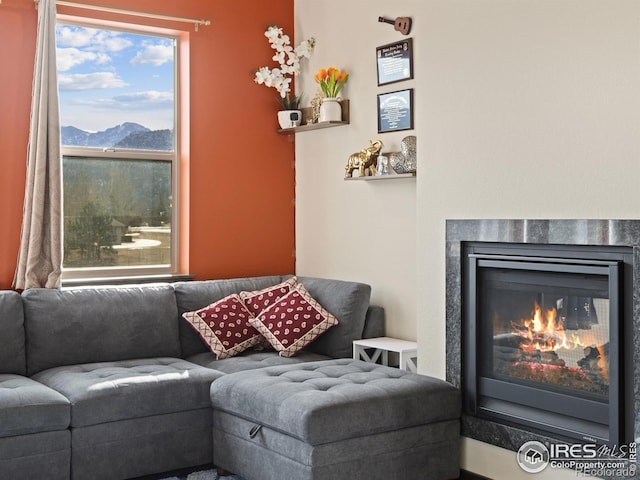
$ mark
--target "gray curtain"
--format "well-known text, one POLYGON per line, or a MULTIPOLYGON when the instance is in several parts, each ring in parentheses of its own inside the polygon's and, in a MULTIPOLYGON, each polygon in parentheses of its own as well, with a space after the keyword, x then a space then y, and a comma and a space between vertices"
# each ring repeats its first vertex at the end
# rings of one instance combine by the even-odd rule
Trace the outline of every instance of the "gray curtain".
POLYGON ((61 285, 62 255, 62 164, 60 151, 60 125, 55 43, 56 9, 55 0, 40 0, 38 7, 37 49, 35 62, 27 166, 23 219, 19 257, 14 282, 15 289, 25 289, 37 287, 57 288, 61 285))

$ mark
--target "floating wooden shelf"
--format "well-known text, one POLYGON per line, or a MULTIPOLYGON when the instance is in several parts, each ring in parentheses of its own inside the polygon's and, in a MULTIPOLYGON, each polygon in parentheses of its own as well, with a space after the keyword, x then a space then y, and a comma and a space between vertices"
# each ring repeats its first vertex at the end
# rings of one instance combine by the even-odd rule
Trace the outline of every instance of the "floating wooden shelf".
POLYGON ((285 134, 290 134, 307 131, 335 127, 349 124, 349 99, 339 101, 342 108, 342 120, 340 121, 322 122, 307 124, 306 121, 312 118, 312 107, 306 107, 301 109, 302 113, 302 124, 298 127, 282 129, 277 129, 278 133, 285 134))
POLYGON ((417 173, 407 173, 405 174, 392 174, 376 176, 349 177, 345 177, 344 180, 350 181, 351 180, 374 181, 375 180, 390 180, 404 178, 415 178, 417 173))

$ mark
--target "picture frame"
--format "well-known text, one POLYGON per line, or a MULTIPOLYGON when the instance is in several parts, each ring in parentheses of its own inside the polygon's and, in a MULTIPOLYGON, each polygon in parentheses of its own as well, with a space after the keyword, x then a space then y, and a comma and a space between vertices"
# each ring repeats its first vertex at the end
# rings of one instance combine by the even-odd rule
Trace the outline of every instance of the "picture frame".
POLYGON ((414 129, 413 108, 413 89, 406 89, 391 92, 378 94, 377 99, 378 133, 383 133, 396 131, 409 130, 414 129))
POLYGON ((376 48, 377 70, 377 82, 378 86, 413 79, 413 46, 412 37, 401 41, 381 46, 376 48))

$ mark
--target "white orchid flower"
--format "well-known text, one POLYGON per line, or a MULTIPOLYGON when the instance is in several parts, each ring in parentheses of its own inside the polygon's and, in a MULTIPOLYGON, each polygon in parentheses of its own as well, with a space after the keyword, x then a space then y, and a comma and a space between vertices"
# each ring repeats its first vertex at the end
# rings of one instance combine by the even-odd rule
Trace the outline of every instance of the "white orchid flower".
POLYGON ((264 35, 269 39, 272 44, 283 32, 282 28, 280 28, 275 26, 271 26, 265 31, 264 35))
POLYGON ((285 52, 283 51, 279 51, 279 52, 275 54, 272 58, 273 60, 282 65, 284 62, 285 64, 285 52))
POLYGON ((279 85, 277 88, 278 92, 279 91, 282 98, 285 98, 287 93, 290 92, 290 84, 292 80, 291 77, 282 77, 281 76, 279 85))
POLYGON ((255 82, 259 84, 263 84, 264 83, 269 79, 270 75, 270 69, 267 67, 261 67, 255 74, 255 82))
POLYGON ((315 38, 311 36, 311 38, 302 42, 296 47, 295 52, 298 57, 302 57, 309 58, 314 49, 315 43, 315 38))
POLYGON ((301 70, 299 61, 303 58, 309 58, 315 46, 315 38, 312 37, 302 42, 295 49, 291 45, 291 39, 288 35, 284 34, 282 28, 275 26, 269 26, 264 34, 268 38, 271 48, 277 52, 271 58, 280 66, 272 69, 265 66, 259 68, 255 73, 254 81, 259 84, 275 88, 283 99, 286 98, 291 90, 291 85, 293 78, 299 74, 301 70))

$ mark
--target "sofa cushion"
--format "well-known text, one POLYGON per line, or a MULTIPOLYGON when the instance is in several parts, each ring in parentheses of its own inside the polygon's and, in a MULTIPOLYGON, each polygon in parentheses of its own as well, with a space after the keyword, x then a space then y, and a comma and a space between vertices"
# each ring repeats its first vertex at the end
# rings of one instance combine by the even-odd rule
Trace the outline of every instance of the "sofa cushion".
POLYGON ((71 431, 67 429, 7 437, 0 437, 0 478, 10 480, 69 480, 71 476, 71 431))
POLYGON ((210 407, 204 409, 191 410, 93 425, 72 429, 72 456, 71 463, 72 477, 65 480, 123 480, 127 479, 148 480, 154 479, 179 480, 174 476, 158 474, 212 463, 212 413, 210 407))
POLYGON ((63 394, 71 403, 71 427, 77 427, 141 417, 210 407, 208 393, 211 382, 224 374, 177 358, 153 358, 114 362, 106 362, 59 367, 43 371, 33 376, 34 379, 63 394))
MULTIPOLYGON (((231 279, 190 281, 186 282, 177 282, 173 284, 175 292, 179 316, 186 312, 198 310, 233 293, 239 293, 243 291, 259 290, 282 282, 288 277, 280 276, 264 276, 262 277, 251 277, 231 279)), ((182 356, 186 358, 192 355, 208 351, 207 346, 186 320, 180 319, 180 339, 182 350, 182 356)))
POLYGON ((311 296, 303 285, 299 284, 287 294, 283 296, 260 313, 257 318, 249 318, 249 323, 255 327, 269 342, 274 349, 282 356, 287 357, 293 356, 328 330, 339 323, 337 318, 325 309, 311 296))
POLYGON ((168 284, 149 285, 62 289, 30 289, 23 292, 27 346, 27 368, 29 375, 50 368, 58 366, 154 357, 180 357, 179 326, 174 289, 168 284))
POLYGON ((197 354, 187 358, 188 360, 199 365, 214 369, 227 374, 256 369, 273 366, 294 364, 295 363, 329 360, 330 357, 312 352, 306 351, 302 351, 294 357, 281 357, 274 350, 262 351, 248 350, 236 356, 222 360, 218 360, 213 353, 209 352, 197 354))
POLYGON ((64 396, 48 387, 29 378, 11 374, 0 374, 0 437, 5 437, 68 429, 70 422, 70 403, 64 396))
POLYGON ((225 359, 236 355, 255 345, 261 343, 263 336, 248 322, 252 315, 238 294, 231 294, 223 299, 195 312, 185 312, 183 316, 193 327, 216 355, 218 359, 225 359))
POLYGON ((6 290, 0 292, 0 373, 5 373, 22 375, 26 374, 25 341, 23 310, 22 300, 19 294, 14 291, 6 290))
POLYGON ((309 292, 322 306, 336 317, 340 323, 328 331, 317 340, 307 347, 311 351, 335 358, 351 358, 353 354, 352 341, 362 338, 367 310, 369 305, 371 290, 369 285, 357 282, 306 277, 298 276, 298 280, 306 287, 309 292))

